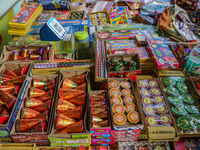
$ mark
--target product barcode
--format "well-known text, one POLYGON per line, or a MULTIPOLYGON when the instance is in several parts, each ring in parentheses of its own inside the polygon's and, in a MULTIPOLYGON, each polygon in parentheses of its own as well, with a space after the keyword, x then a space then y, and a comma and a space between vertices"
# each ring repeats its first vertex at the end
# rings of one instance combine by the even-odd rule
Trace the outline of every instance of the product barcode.
POLYGON ((62 31, 62 30, 61 26, 57 23, 56 23, 52 26, 58 31, 56 32, 61 33, 62 31))

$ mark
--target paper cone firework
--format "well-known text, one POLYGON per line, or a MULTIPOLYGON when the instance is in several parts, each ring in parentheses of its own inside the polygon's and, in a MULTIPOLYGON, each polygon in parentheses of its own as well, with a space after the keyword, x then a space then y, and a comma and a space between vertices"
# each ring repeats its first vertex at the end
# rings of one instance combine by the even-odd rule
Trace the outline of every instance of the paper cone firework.
POLYGON ((57 112, 63 112, 70 109, 75 109, 76 107, 77 106, 67 101, 60 99, 59 98, 57 108, 57 112))
POLYGON ((10 79, 15 78, 18 76, 11 70, 11 69, 7 68, 2 71, 2 75, 7 78, 12 78, 10 79))
POLYGON ((45 101, 53 99, 53 96, 54 90, 52 89, 50 90, 43 95, 38 98, 40 100, 45 101))
POLYGON ((86 74, 83 74, 78 76, 70 78, 69 79, 75 82, 79 85, 84 83, 86 79, 86 74))
POLYGON ((86 83, 84 83, 75 88, 77 90, 81 90, 86 91, 86 83))
POLYGON ((103 121, 94 123, 93 122, 93 127, 107 127, 108 125, 108 120, 103 121))
POLYGON ((25 79, 26 75, 21 75, 23 76, 19 76, 15 78, 2 82, 2 85, 21 85, 25 79))
POLYGON ((39 112, 43 112, 50 109, 51 105, 51 100, 48 101, 41 105, 34 108, 34 110, 38 111, 39 112))
POLYGON ((64 88, 69 88, 73 89, 79 86, 74 82, 68 79, 64 79, 61 87, 64 88))
POLYGON ((72 89, 68 89, 60 88, 59 93, 59 97, 65 99, 66 100, 76 97, 85 93, 85 91, 72 89))
POLYGON ((6 105, 9 110, 13 105, 16 100, 16 97, 6 92, 2 91, 0 93, 0 97, 2 101, 3 99, 3 101, 6 105))
POLYGON ((49 91, 49 90, 54 88, 55 86, 55 80, 46 82, 36 79, 34 79, 33 82, 33 87, 41 89, 45 91, 49 91))
POLYGON ((37 117, 39 114, 40 116, 40 112, 37 111, 33 109, 29 108, 23 107, 21 111, 21 119, 29 119, 37 117))
POLYGON ((60 114, 58 114, 56 121, 56 129, 59 130, 60 130, 77 122, 76 121, 76 120, 73 119, 65 116, 66 115, 60 114))
POLYGON ((29 68, 30 67, 26 66, 25 67, 14 70, 12 71, 18 76, 27 74, 29 68))
POLYGON ((77 122, 76 123, 69 126, 62 130, 58 132, 58 134, 67 133, 67 134, 76 133, 82 133, 84 131, 83 124, 83 120, 81 120, 77 122))
POLYGON ((46 111, 36 117, 35 119, 43 119, 48 122, 48 118, 49 110, 46 110, 46 111))
POLYGON ((38 124, 42 122, 44 122, 44 120, 42 119, 17 119, 15 123, 16 132, 26 132, 30 130, 32 128, 38 124))
POLYGON ((91 111, 92 115, 96 115, 105 111, 105 109, 103 108, 91 108, 91 111))
POLYGON ((19 90, 19 86, 5 85, 0 85, 0 91, 3 90, 1 91, 7 92, 13 95, 18 94, 19 90))
POLYGON ((106 119, 107 119, 107 112, 105 111, 97 114, 95 115, 101 118, 106 119))
POLYGON ((4 108, 0 114, 0 124, 4 124, 7 123, 9 117, 9 113, 7 109, 8 108, 4 108))
POLYGON ((31 130, 25 131, 28 133, 41 132, 45 132, 46 128, 46 122, 39 122, 39 123, 30 129, 31 130))
POLYGON ((76 97, 75 97, 67 100, 70 102, 78 106, 83 106, 85 103, 86 98, 86 94, 81 94, 83 95, 80 95, 76 97))
POLYGON ((29 97, 33 98, 37 98, 45 94, 45 91, 40 89, 31 87, 29 93, 29 97))
POLYGON ((28 97, 25 99, 24 105, 25 107, 30 108, 34 108, 43 104, 44 104, 44 102, 40 100, 34 98, 28 97))
POLYGON ((62 114, 66 115, 65 116, 79 120, 83 119, 82 118, 82 108, 84 107, 80 106, 78 107, 77 107, 74 109, 67 110, 62 112, 62 114))
POLYGON ((8 78, 1 76, 0 79, 0 84, 1 84, 6 81, 11 79, 9 78, 8 78))

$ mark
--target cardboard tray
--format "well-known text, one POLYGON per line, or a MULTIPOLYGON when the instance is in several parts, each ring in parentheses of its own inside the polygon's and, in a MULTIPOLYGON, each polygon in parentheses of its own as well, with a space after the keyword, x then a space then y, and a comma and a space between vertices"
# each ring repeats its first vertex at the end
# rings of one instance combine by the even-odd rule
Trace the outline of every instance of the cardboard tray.
MULTIPOLYGON (((52 44, 38 44, 34 45, 26 46, 26 47, 22 45, 20 46, 15 46, 5 45, 2 52, 0 60, 0 63, 8 62, 10 60, 7 60, 8 58, 12 53, 14 51, 20 52, 23 49, 21 48, 25 48, 31 50, 35 50, 35 49, 37 50, 43 48, 41 47, 46 47, 50 46, 50 49, 48 55, 48 59, 46 60, 21 60, 21 62, 49 62, 51 61, 51 57, 52 49, 53 49, 52 44)), ((11 61, 14 62, 20 62, 20 60, 16 60, 18 61, 11 61)))
POLYGON ((9 144, 0 144, 0 149, 3 150, 36 150, 36 145, 34 144, 24 144, 13 143, 9 144))
MULTIPOLYGON (((133 95, 135 99, 135 103, 137 107, 137 112, 139 113, 140 117, 140 121, 136 124, 132 124, 127 121, 126 122, 124 125, 115 125, 114 122, 113 117, 113 113, 111 110, 111 121, 113 130, 128 130, 143 129, 144 126, 143 121, 144 119, 142 113, 141 108, 138 102, 136 95, 135 90, 132 83, 131 79, 127 78, 108 78, 107 81, 108 82, 115 80, 120 81, 118 82, 125 81, 129 81, 131 84, 131 90, 133 91, 133 95)), ((111 98, 109 95, 108 98, 109 96, 109 100, 110 110, 112 107, 110 100, 111 98)), ((108 86, 108 90, 109 92, 109 88, 108 86)))
POLYGON ((129 72, 129 68, 125 66, 122 66, 120 71, 110 71, 109 68, 110 65, 108 63, 108 75, 112 74, 110 73, 119 74, 129 73, 136 74, 140 74, 141 72, 141 66, 139 56, 138 54, 127 54, 119 55, 115 54, 113 55, 109 54, 108 56, 107 54, 107 61, 108 59, 109 63, 112 58, 116 58, 120 59, 124 57, 128 60, 131 61, 131 60, 136 62, 137 63, 136 68, 136 70, 130 71, 129 72))
MULTIPOLYGON (((172 70, 168 69, 169 70, 159 70, 157 73, 157 75, 159 78, 162 88, 165 98, 166 100, 167 98, 167 96, 165 92, 165 86, 163 84, 162 79, 163 77, 176 76, 181 76, 186 78, 185 84, 186 83, 189 89, 189 92, 195 100, 195 104, 200 108, 200 105, 195 97, 194 92, 193 94, 192 89, 189 83, 189 79, 187 77, 183 72, 181 69, 176 70, 172 70)), ((179 132, 179 131, 178 127, 176 123, 174 123, 174 127, 176 128, 177 133, 179 137, 200 137, 200 129, 196 130, 199 132, 195 133, 194 131, 189 131, 185 133, 183 133, 179 132)), ((169 100, 165 101, 167 103, 169 110, 171 113, 172 114, 172 111, 169 103, 168 101, 169 100)), ((173 120, 173 122, 176 122, 176 117, 173 115, 172 115, 171 116, 173 120)))
MULTIPOLYGON (((175 126, 175 122, 173 118, 173 116, 170 110, 169 111, 170 106, 169 105, 166 101, 166 98, 163 92, 162 93, 162 88, 163 87, 159 86, 161 90, 161 94, 163 95, 167 108, 168 106, 169 113, 172 119, 172 125, 170 126, 147 126, 145 119, 145 115, 143 111, 141 113, 143 117, 144 127, 143 133, 146 133, 148 137, 148 141, 152 142, 169 141, 177 141, 179 139, 175 126), (173 135, 174 133, 174 137, 173 135), (167 133, 168 132, 170 133, 167 133)), ((143 110, 143 105, 142 105, 140 96, 139 91, 139 87, 137 86, 137 82, 138 80, 142 80, 147 79, 147 80, 151 79, 155 79, 156 78, 155 75, 137 75, 137 81, 135 83, 135 87, 137 95, 137 99, 140 106, 141 110, 143 110)), ((158 82, 160 82, 159 80, 158 78, 158 82)))
POLYGON ((36 132, 32 133, 20 132, 16 132, 15 125, 16 121, 14 124, 11 131, 10 135, 14 142, 17 143, 34 143, 37 145, 39 145, 44 146, 44 145, 48 146, 50 143, 48 139, 48 134, 50 133, 51 129, 52 116, 52 112, 54 108, 55 99, 57 91, 58 81, 58 75, 36 75, 29 78, 29 79, 27 83, 27 89, 25 90, 24 99, 22 99, 21 107, 20 105, 18 116, 17 114, 16 119, 20 119, 21 111, 21 110, 24 106, 24 101, 27 96, 28 98, 29 92, 29 88, 32 87, 32 79, 40 79, 44 81, 52 80, 55 79, 56 85, 55 84, 54 94, 53 98, 51 102, 51 106, 49 112, 49 116, 48 118, 49 122, 47 126, 47 132, 36 132))
POLYGON ((89 70, 66 70, 68 71, 61 70, 59 76, 59 84, 57 90, 58 91, 55 98, 55 103, 52 116, 52 126, 51 131, 48 137, 52 146, 69 146, 80 145, 89 146, 90 144, 90 120, 89 115, 87 112, 88 101, 89 83, 90 85, 89 78, 89 70), (65 133, 61 134, 57 134, 57 130, 55 128, 56 112, 57 106, 57 102, 59 98, 59 95, 58 95, 60 87, 61 87, 62 81, 64 78, 68 78, 80 75, 86 73, 86 77, 87 89, 86 94, 87 94, 85 103, 85 107, 83 107, 83 113, 84 129, 84 133, 75 133, 69 134, 65 133))
POLYGON ((196 98, 196 99, 200 99, 200 95, 195 84, 195 80, 196 81, 200 80, 200 77, 189 77, 192 89, 194 94, 196 98))
POLYGON ((0 137, 8 137, 10 136, 10 132, 14 123, 22 100, 26 89, 27 89, 27 81, 28 83, 27 79, 31 76, 31 69, 33 65, 31 62, 20 62, 22 63, 18 62, 12 63, 13 62, 9 62, 7 63, 3 63, 0 68, 0 72, 3 72, 1 71, 7 68, 10 68, 14 70, 17 69, 27 66, 29 66, 29 70, 28 70, 26 78, 20 89, 20 90, 16 99, 16 101, 11 112, 8 120, 6 124, 0 124, 0 137))

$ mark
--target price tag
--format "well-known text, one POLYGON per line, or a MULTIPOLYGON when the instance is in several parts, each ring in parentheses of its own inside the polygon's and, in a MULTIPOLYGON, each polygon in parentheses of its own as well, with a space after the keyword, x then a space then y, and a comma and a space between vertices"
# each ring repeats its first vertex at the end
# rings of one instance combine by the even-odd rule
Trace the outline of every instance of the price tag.
POLYGON ((47 26, 59 37, 57 38, 63 39, 64 35, 65 37, 66 31, 57 20, 53 17, 47 22, 47 26))

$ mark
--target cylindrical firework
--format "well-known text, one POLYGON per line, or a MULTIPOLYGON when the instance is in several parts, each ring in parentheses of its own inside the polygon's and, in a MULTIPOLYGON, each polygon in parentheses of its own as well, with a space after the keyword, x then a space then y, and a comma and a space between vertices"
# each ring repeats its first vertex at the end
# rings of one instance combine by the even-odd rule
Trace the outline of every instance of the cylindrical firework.
POLYGON ((106 121, 97 122, 93 123, 93 127, 95 128, 95 127, 99 128, 100 127, 107 127, 108 125, 108 120, 104 120, 106 121))
POLYGON ((86 79, 86 74, 83 74, 78 76, 70 78, 69 79, 75 82, 79 85, 84 83, 86 79))
POLYGON ((76 123, 76 120, 73 119, 66 116, 62 114, 58 114, 57 116, 56 123, 56 129, 60 130, 66 127, 76 123))
POLYGON ((40 112, 37 111, 33 109, 24 107, 21 109, 21 119, 29 119, 37 117, 39 114, 40 116, 40 112))
POLYGON ((38 50, 34 50, 33 53, 38 55, 42 55, 44 50, 46 49, 42 48, 38 50))
POLYGON ((20 60, 20 53, 18 52, 12 52, 12 57, 13 61, 20 60))
POLYGON ((96 103, 91 103, 91 107, 94 108, 102 108, 100 107, 106 104, 107 103, 103 102, 94 102, 96 103))
POLYGON ((97 114, 95 115, 101 118, 106 119, 107 119, 107 112, 105 111, 97 114))
POLYGON ((92 109, 91 107, 91 111, 92 115, 96 115, 106 110, 105 108, 94 108, 92 109))
POLYGON ((43 104, 44 104, 43 101, 33 98, 29 97, 28 97, 25 99, 24 106, 30 108, 34 108, 43 104))

